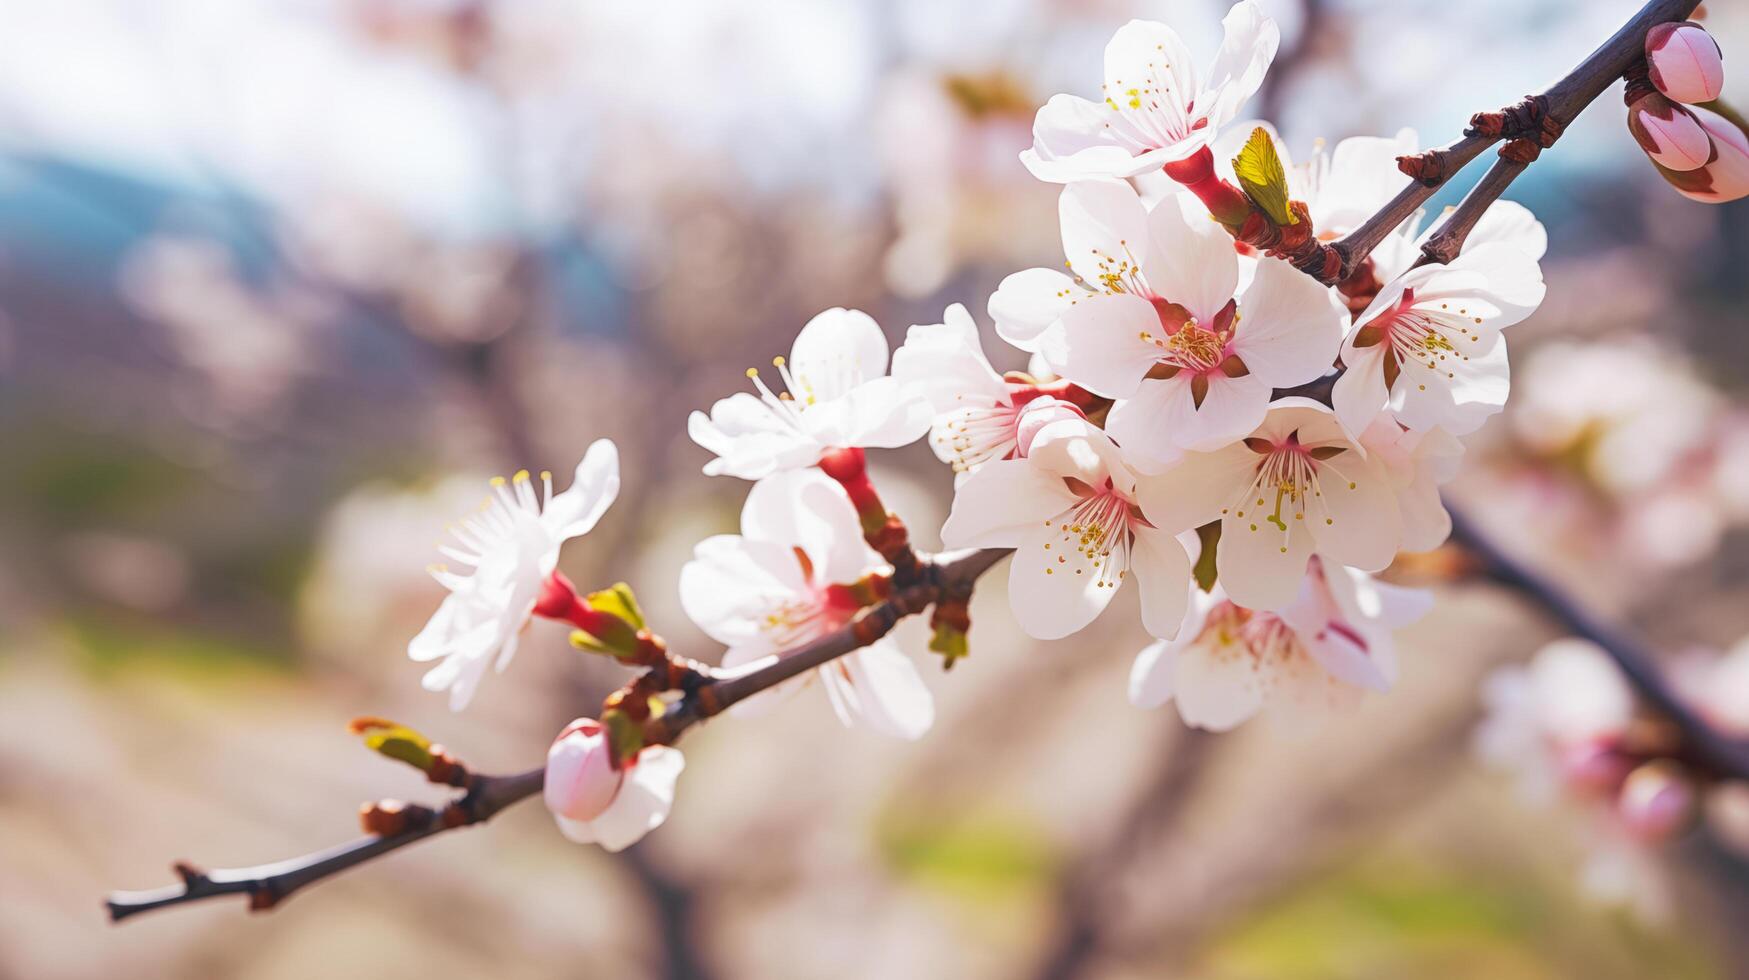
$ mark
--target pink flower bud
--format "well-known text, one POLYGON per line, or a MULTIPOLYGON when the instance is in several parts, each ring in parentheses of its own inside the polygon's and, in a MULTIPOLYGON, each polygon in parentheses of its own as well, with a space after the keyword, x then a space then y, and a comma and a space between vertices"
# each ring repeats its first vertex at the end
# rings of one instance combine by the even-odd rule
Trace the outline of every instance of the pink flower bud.
POLYGON ((544 788, 545 805, 556 815, 575 821, 590 821, 600 816, 615 800, 625 773, 612 767, 611 749, 599 723, 591 719, 578 719, 564 729, 549 750, 544 788))
POLYGON ((1704 28, 1692 22, 1671 22, 1659 25, 1649 32, 1646 41, 1646 56, 1652 82, 1657 89, 1672 100, 1683 103, 1704 103, 1719 98, 1723 83, 1722 53, 1716 42, 1704 28))
POLYGON ((1066 401, 1048 396, 1042 396, 1028 402, 1021 411, 1016 422, 1016 452, 1019 457, 1027 457, 1032 443, 1040 431, 1049 424, 1067 419, 1085 419, 1085 414, 1076 406, 1066 401))
POLYGON ((1693 106, 1686 109, 1700 124, 1711 140, 1713 156, 1704 166, 1683 172, 1661 166, 1660 171, 1667 181, 1686 197, 1707 203, 1721 203, 1749 196, 1749 135, 1726 117, 1703 107, 1693 106))
POLYGON ((1661 761, 1654 761, 1636 768, 1627 778, 1617 802, 1617 812, 1625 828, 1640 839, 1651 841, 1663 840, 1684 827, 1692 816, 1696 801, 1695 791, 1690 781, 1676 765, 1661 761))
POLYGON ((1630 131, 1642 148, 1657 164, 1672 171, 1687 172, 1704 166, 1712 155, 1712 142, 1699 120, 1687 109, 1656 93, 1648 93, 1635 101, 1628 109, 1628 123, 1630 131))

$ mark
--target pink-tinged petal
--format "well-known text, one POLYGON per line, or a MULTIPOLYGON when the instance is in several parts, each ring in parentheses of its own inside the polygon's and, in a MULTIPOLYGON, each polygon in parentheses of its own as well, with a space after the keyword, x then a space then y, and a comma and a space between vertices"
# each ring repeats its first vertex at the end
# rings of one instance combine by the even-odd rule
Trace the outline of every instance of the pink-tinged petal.
POLYGON ((1490 206, 1472 230, 1464 244, 1465 251, 1487 244, 1500 244, 1513 246, 1532 259, 1541 261, 1549 247, 1547 231, 1530 210, 1514 201, 1501 200, 1490 206))
POLYGON ((1241 440, 1265 420, 1272 389, 1267 380, 1253 373, 1235 378, 1219 374, 1208 377, 1206 392, 1201 406, 1196 408, 1187 424, 1177 434, 1177 440, 1185 450, 1212 451, 1241 440))
POLYGON ((1075 540, 1041 524, 1017 544, 1009 574, 1009 592, 1010 604, 1017 623, 1030 637, 1046 640, 1060 639, 1077 632, 1092 622, 1109 603, 1116 590, 1115 585, 1101 582, 1100 577, 1080 567, 1082 563, 1066 559, 1072 555, 1075 540))
POLYGON ((1674 101, 1684 103, 1705 103, 1717 99, 1722 92, 1723 82, 1722 53, 1717 43, 1703 27, 1693 22, 1668 22, 1654 27, 1647 35, 1645 48, 1651 81, 1658 90, 1674 101))
POLYGON ((1262 707, 1265 695, 1264 676, 1256 657, 1247 644, 1234 635, 1221 631, 1210 631, 1199 641, 1179 651, 1176 658, 1173 685, 1174 699, 1183 721, 1188 725, 1213 731, 1228 731, 1254 716, 1262 707))
MULTIPOLYGON (((684 768, 684 758, 678 750, 661 746, 642 749, 613 802, 600 816, 587 823, 589 838, 609 852, 617 852, 633 844, 665 821, 672 807, 677 780, 684 768)), ((579 839, 567 832, 573 840, 579 839)), ((566 829, 561 821, 561 831, 566 829)))
POLYGON ((1165 637, 1176 635, 1184 619, 1191 585, 1191 565, 1182 545, 1169 533, 1137 525, 1133 527, 1134 540, 1131 552, 1131 572, 1140 593, 1143 626, 1152 636, 1165 637))
POLYGON ((597 723, 588 731, 570 729, 553 743, 548 753, 543 790, 544 803, 553 814, 575 821, 591 821, 601 815, 613 801, 621 786, 622 773, 613 767, 611 750, 597 723))
POLYGON ((1428 368, 1420 361, 1412 358, 1403 362, 1403 370, 1392 390, 1391 413, 1405 426, 1418 430, 1441 428, 1454 435, 1466 435, 1478 429, 1488 418, 1502 410, 1510 391, 1510 373, 1505 336, 1494 336, 1491 341, 1460 358, 1438 362, 1438 368, 1428 368))
POLYGON ((1046 425, 1033 438, 1028 450, 1027 462, 1059 479, 1070 478, 1092 487, 1103 486, 1108 479, 1120 493, 1128 494, 1133 488, 1133 478, 1124 463, 1121 451, 1112 442, 1105 432, 1078 415, 1046 425))
POLYGON ((1091 391, 1109 398, 1128 398, 1157 361, 1158 348, 1149 340, 1162 332, 1159 316, 1150 302, 1133 294, 1120 293, 1089 295, 1063 313, 1060 326, 1045 332, 1040 352, 1064 377, 1091 391))
POLYGON ((1065 256, 1073 272, 1097 289, 1104 275, 1118 274, 1145 261, 1148 244, 1148 216, 1133 188, 1119 180, 1085 180, 1066 185, 1059 199, 1059 218, 1065 256))
POLYGON ((818 313, 800 331, 792 347, 788 368, 802 390, 791 392, 799 399, 811 398, 823 402, 841 396, 859 383, 886 375, 889 349, 886 339, 878 324, 867 314, 857 310, 834 308, 818 313))
POLYGON ((553 530, 554 535, 562 540, 582 535, 591 530, 617 497, 620 487, 619 457, 616 445, 609 440, 601 439, 592 443, 575 469, 571 485, 564 491, 553 496, 542 514, 542 523, 553 530))
POLYGON ((1277 258, 1259 259, 1250 285, 1239 302, 1234 349, 1251 373, 1276 388, 1292 387, 1317 379, 1332 369, 1341 341, 1347 314, 1332 290, 1277 258))
POLYGON ((1000 374, 994 371, 983 353, 976 324, 963 305, 953 304, 946 309, 943 323, 911 326, 904 343, 892 358, 892 376, 911 386, 928 401, 936 413, 954 410, 970 398, 1007 401, 1007 389, 1000 374))
POLYGON ((1264 495, 1264 504, 1257 504, 1255 498, 1241 500, 1222 520, 1222 533, 1215 556, 1220 583, 1234 602, 1254 610, 1276 610, 1288 604, 1298 595, 1308 559, 1314 551, 1314 540, 1307 524, 1312 520, 1309 509, 1305 518, 1295 520, 1295 511, 1284 500, 1279 523, 1271 520, 1275 514, 1274 501, 1264 495))
POLYGON ((1430 590, 1404 587, 1383 582, 1362 570, 1336 566, 1326 566, 1330 590, 1346 619, 1353 622, 1375 622, 1386 629, 1399 629, 1420 620, 1434 607, 1434 597, 1430 590))
POLYGON ((1711 140, 1697 118, 1684 107, 1656 94, 1647 94, 1629 107, 1628 120, 1630 132, 1650 158, 1662 167, 1679 172, 1692 171, 1707 164, 1712 154, 1711 140))
POLYGON ((1115 116, 1107 106, 1069 95, 1059 94, 1052 97, 1037 113, 1033 127, 1034 145, 1020 154, 1020 159, 1035 178, 1052 183, 1061 183, 1100 178, 1124 178, 1157 169, 1167 161, 1155 153, 1133 154, 1129 148, 1113 142, 1108 124, 1128 135, 1134 133, 1133 128, 1115 116))
POLYGON ((1165 471, 1142 478, 1137 487, 1138 502, 1150 523, 1164 531, 1174 533, 1193 529, 1222 517, 1222 509, 1229 509, 1250 481, 1261 458, 1240 443, 1211 453, 1191 453, 1165 471))
POLYGON ((1379 343, 1363 347, 1352 347, 1352 333, 1349 342, 1345 344, 1342 356, 1346 369, 1335 382, 1332 393, 1332 404, 1338 418, 1351 440, 1356 440, 1388 407, 1389 393, 1384 376, 1384 359, 1387 355, 1387 344, 1379 343))
POLYGON ((922 680, 912 660, 888 638, 841 659, 842 672, 834 672, 835 664, 822 668, 829 687, 837 686, 837 699, 843 703, 855 723, 887 736, 911 740, 921 738, 932 726, 935 714, 931 692, 922 680))
MULTIPOLYGON (((1147 216, 1149 243, 1141 263, 1149 289, 1156 295, 1181 306, 1207 326, 1234 297, 1239 277, 1239 256, 1231 246, 1229 233, 1210 218, 1206 207, 1193 195, 1185 191, 1161 201, 1147 216)), ((1153 333, 1162 332, 1157 325, 1153 333)))
POLYGON ((1133 706, 1146 709, 1157 708, 1172 699, 1174 688, 1177 659, 1182 649, 1189 642, 1183 639, 1171 640, 1156 640, 1139 653, 1132 667, 1128 688, 1129 698, 1133 706))
POLYGON ((1376 464, 1351 451, 1319 464, 1320 492, 1307 506, 1305 519, 1316 542, 1316 550, 1336 562, 1375 572, 1390 564, 1402 543, 1401 518, 1393 487, 1385 473, 1376 464))
POLYGON ((1260 86, 1279 46, 1279 28, 1253 0, 1243 0, 1231 8, 1223 19, 1223 43, 1212 65, 1206 89, 1215 96, 1214 104, 1206 109, 1210 128, 1218 128, 1230 121, 1260 86))
POLYGON ((1060 478, 1035 465, 1031 460, 994 460, 981 467, 956 489, 951 512, 941 531, 943 543, 950 548, 1014 547, 1043 528, 1043 523, 1070 508, 1075 499, 1060 478))
POLYGON ((1021 351, 1036 352, 1039 348, 1040 337, 1070 306, 1073 301, 1091 294, 1076 285, 1071 277, 1056 270, 1037 268, 1014 273, 1003 279, 988 302, 988 312, 995 323, 998 336, 1021 351))
POLYGON ((1033 445, 1046 429, 1058 423, 1079 420, 1084 422, 1086 417, 1080 408, 1068 402, 1049 396, 1041 396, 1027 402, 1019 412, 1014 422, 1014 448, 1017 455, 1023 458, 1029 456, 1033 445))

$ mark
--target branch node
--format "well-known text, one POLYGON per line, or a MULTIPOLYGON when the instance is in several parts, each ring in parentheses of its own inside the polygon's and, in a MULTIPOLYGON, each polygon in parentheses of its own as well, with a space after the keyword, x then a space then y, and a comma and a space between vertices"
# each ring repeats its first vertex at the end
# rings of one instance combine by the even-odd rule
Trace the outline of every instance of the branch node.
POLYGON ((1515 141, 1529 140, 1542 148, 1551 148, 1564 132, 1564 125, 1550 113, 1549 100, 1546 95, 1529 95, 1519 102, 1495 112, 1482 112, 1472 116, 1470 127, 1465 130, 1466 136, 1515 141))
POLYGON ((1448 152, 1442 148, 1434 148, 1415 154, 1397 156, 1398 169, 1424 187, 1431 188, 1438 188, 1455 173, 1456 169, 1448 152))

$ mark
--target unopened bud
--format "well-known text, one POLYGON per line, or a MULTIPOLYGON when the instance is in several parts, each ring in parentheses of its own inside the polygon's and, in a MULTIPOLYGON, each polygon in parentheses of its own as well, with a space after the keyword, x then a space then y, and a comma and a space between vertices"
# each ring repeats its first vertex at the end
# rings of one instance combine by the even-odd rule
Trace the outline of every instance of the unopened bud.
POLYGON ((600 724, 592 719, 578 719, 564 729, 549 750, 543 793, 546 806, 557 815, 574 821, 589 821, 599 816, 614 800, 625 774, 613 766, 611 749, 600 724))
POLYGON ((1659 165, 1672 171, 1685 172, 1697 169, 1707 164, 1712 154, 1712 141, 1700 122, 1690 110, 1654 92, 1648 92, 1633 102, 1628 111, 1629 130, 1645 152, 1659 165))
POLYGON ((1660 171, 1667 181, 1686 197, 1706 203, 1722 203, 1749 196, 1749 134, 1727 117, 1704 107, 1692 106, 1685 109, 1695 117, 1711 141, 1712 157, 1704 166, 1688 171, 1678 171, 1664 166, 1660 171))
POLYGON ((1645 47, 1650 79, 1657 89, 1672 100, 1683 103, 1703 103, 1719 98, 1723 85, 1722 53, 1717 43, 1703 27, 1690 22, 1669 22, 1657 26, 1648 33, 1645 47))
POLYGON ((1623 785, 1616 807, 1624 827, 1639 838, 1650 841, 1662 840, 1686 826, 1694 811, 1696 800, 1694 787, 1678 765, 1661 760, 1644 764, 1633 771, 1623 785))

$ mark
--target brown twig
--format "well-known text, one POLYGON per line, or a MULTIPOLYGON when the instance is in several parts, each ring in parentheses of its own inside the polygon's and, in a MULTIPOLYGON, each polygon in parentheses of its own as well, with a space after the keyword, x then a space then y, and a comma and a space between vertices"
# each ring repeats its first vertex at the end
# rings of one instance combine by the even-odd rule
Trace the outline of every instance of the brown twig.
POLYGON ((367 862, 399 848, 450 829, 482 823, 506 807, 540 792, 544 778, 544 767, 506 776, 477 776, 470 792, 441 811, 424 810, 415 825, 390 836, 370 836, 305 856, 254 867, 203 871, 184 861, 172 865, 183 884, 149 891, 118 891, 110 894, 104 903, 113 922, 144 912, 233 894, 247 895, 251 911, 270 911, 298 889, 367 862))
MULTIPOLYGON (((155 890, 111 893, 105 903, 113 922, 139 913, 227 895, 247 895, 252 911, 270 910, 296 890, 443 831, 484 822, 503 809, 541 792, 544 767, 508 776, 475 775, 468 793, 441 810, 413 807, 388 808, 405 829, 383 836, 370 836, 326 850, 280 862, 252 867, 203 871, 181 861, 174 866, 183 884, 155 890)), ((989 548, 919 558, 919 580, 865 610, 856 620, 753 672, 725 675, 713 669, 702 683, 692 685, 668 711, 644 722, 646 744, 671 744, 687 729, 736 703, 876 641, 907 616, 918 613, 943 596, 960 596, 1009 551, 989 548)))
POLYGON ((1675 725, 1683 738, 1683 755, 1703 772, 1721 778, 1749 778, 1749 742, 1728 738, 1716 730, 1676 693, 1656 667, 1654 658, 1636 639, 1602 621, 1559 586, 1499 547, 1459 508, 1448 505, 1453 524, 1451 540, 1473 555, 1483 576, 1530 599, 1572 634, 1592 642, 1609 654, 1647 705, 1675 725))

